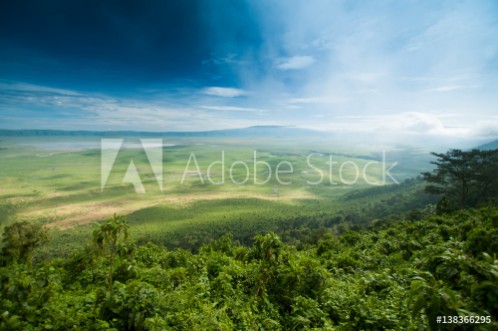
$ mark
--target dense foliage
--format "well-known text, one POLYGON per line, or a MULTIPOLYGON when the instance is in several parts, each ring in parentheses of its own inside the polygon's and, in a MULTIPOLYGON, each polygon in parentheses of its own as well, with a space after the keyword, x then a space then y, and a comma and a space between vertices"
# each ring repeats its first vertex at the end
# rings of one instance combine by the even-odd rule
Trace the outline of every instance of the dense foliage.
MULTIPOLYGON (((162 245, 175 241, 163 235, 133 238, 133 232, 141 229, 129 225, 123 216, 116 215, 96 227, 85 246, 74 245, 75 251, 67 254, 60 248, 57 254, 48 254, 39 247, 48 240, 47 231, 39 225, 26 222, 13 223, 4 228, 0 264, 0 330, 351 330, 498 330, 498 209, 496 205, 496 150, 485 152, 452 150, 445 154, 435 154, 438 158, 434 172, 424 174, 429 192, 437 193, 441 199, 436 209, 431 206, 432 198, 423 192, 420 177, 400 184, 350 192, 343 197, 345 209, 337 209, 334 214, 324 212, 319 201, 310 201, 307 208, 318 210, 313 213, 285 213, 285 204, 279 210, 264 209, 261 213, 247 212, 225 222, 197 224, 186 232, 177 231, 172 233, 185 249, 162 245), (489 323, 446 324, 437 322, 438 316, 489 317, 489 323)), ((227 200, 231 209, 244 207, 248 200, 227 200)), ((13 212, 9 205, 1 205, 0 212, 6 219, 13 212)), ((131 223, 148 218, 130 214, 131 223)))
POLYGON ((229 234, 201 247, 196 255, 181 249, 173 251, 153 244, 135 244, 126 237, 127 227, 122 217, 116 216, 99 225, 87 247, 68 258, 30 263, 7 250, 2 253, 12 258, 4 260, 0 272, 0 330, 300 330, 304 329, 347 330, 421 330, 425 329, 496 330, 498 311, 498 208, 487 207, 420 219, 399 221, 377 220, 367 228, 339 233, 327 230, 316 243, 304 245, 300 249, 283 243, 275 233, 256 236, 249 247, 236 244, 229 234), (492 316, 493 323, 476 325, 434 324, 437 315, 492 316))
POLYGON ((47 231, 38 224, 33 224, 25 221, 15 223, 9 226, 5 227, 3 235, 2 246, 2 255, 0 261, 7 263, 12 261, 30 264, 31 262, 33 252, 36 246, 43 244, 47 239, 47 231))
POLYGON ((469 151, 462 151, 457 149, 453 149, 443 154, 437 153, 432 153, 438 160, 431 162, 437 166, 432 172, 425 172, 423 175, 425 180, 429 183, 426 188, 427 192, 443 195, 438 205, 438 209, 443 212, 470 207, 474 207, 492 201, 497 201, 498 197, 498 149, 490 150, 480 150, 476 149, 469 151))
POLYGON ((331 199, 307 200, 296 206, 255 199, 226 199, 219 201, 202 201, 183 209, 166 208, 161 206, 149 208, 132 214, 127 218, 131 227, 136 229, 135 237, 142 244, 150 242, 173 249, 180 248, 195 252, 203 245, 228 233, 232 234, 234 240, 246 246, 252 245, 254 236, 264 233, 276 232, 284 242, 299 248, 308 243, 316 243, 326 230, 334 229, 337 234, 349 229, 355 229, 376 219, 420 219, 432 213, 434 204, 438 201, 438 197, 424 193, 424 183, 421 178, 413 178, 404 181, 398 185, 380 186, 350 191, 342 196, 331 199), (164 230, 172 228, 171 220, 182 219, 182 227, 168 232, 164 230), (213 210, 217 211, 216 218, 209 217, 213 210))

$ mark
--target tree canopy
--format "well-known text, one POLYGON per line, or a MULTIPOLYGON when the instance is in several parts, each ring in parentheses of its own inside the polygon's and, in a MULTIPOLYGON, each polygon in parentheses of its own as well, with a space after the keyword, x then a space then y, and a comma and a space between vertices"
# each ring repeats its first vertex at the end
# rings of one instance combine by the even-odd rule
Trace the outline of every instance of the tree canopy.
POLYGON ((432 153, 438 160, 430 162, 436 166, 432 172, 425 172, 422 174, 427 183, 426 192, 442 196, 438 207, 442 212, 473 207, 498 199, 498 149, 483 151, 475 149, 470 151, 464 151, 456 149, 452 149, 445 153, 432 153))
POLYGON ((255 236, 251 246, 241 246, 229 234, 201 247, 196 254, 180 249, 172 251, 154 244, 134 244, 131 237, 125 241, 126 220, 118 215, 97 226, 94 239, 86 249, 76 251, 71 257, 37 261, 32 264, 12 260, 0 270, 0 330, 317 330, 496 330, 498 313, 498 261, 493 256, 498 250, 498 209, 490 207, 413 220, 379 220, 368 227, 338 233, 326 230, 316 243, 308 243, 300 249, 282 242, 276 233, 255 236), (488 316, 490 320, 477 325, 436 324, 436 318, 441 315, 456 316, 488 316))
POLYGON ((25 222, 17 222, 5 227, 4 230, 2 242, 2 258, 4 262, 13 261, 21 263, 31 263, 32 255, 35 248, 47 241, 47 231, 40 225, 24 221, 25 222))

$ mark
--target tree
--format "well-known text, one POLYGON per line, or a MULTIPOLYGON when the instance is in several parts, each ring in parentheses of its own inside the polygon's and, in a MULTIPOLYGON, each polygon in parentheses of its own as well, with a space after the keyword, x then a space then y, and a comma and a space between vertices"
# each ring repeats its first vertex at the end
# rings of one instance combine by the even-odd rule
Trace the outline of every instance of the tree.
POLYGON ((124 216, 114 214, 112 218, 101 224, 99 226, 93 233, 93 240, 101 250, 109 252, 109 267, 108 280, 109 288, 112 288, 113 280, 113 269, 114 257, 117 251, 119 244, 127 239, 129 225, 128 225, 124 216))
POLYGON ((498 149, 494 149, 496 150, 480 151, 476 160, 476 164, 475 175, 477 183, 479 183, 478 193, 480 194, 482 200, 487 202, 490 200, 496 199, 498 196, 498 149))
POLYGON ((432 172, 426 172, 422 173, 423 177, 427 181, 426 192, 441 195, 442 199, 438 205, 438 210, 443 212, 471 207, 496 198, 498 193, 498 182, 496 175, 498 172, 498 150, 482 151, 476 149, 469 151, 463 151, 456 149, 452 149, 444 154, 440 153, 430 153, 438 158, 431 163, 437 166, 432 172))
POLYGON ((29 223, 25 221, 15 223, 9 226, 5 227, 2 240, 3 242, 2 254, 6 262, 13 261, 20 263, 26 263, 31 264, 32 254, 35 248, 47 241, 47 231, 41 225, 29 223))
POLYGON ((260 271, 261 275, 259 281, 256 291, 256 295, 257 297, 261 296, 262 292, 274 278, 278 266, 280 253, 283 247, 283 244, 279 236, 272 232, 265 235, 259 235, 254 238, 253 254, 260 262, 260 271))

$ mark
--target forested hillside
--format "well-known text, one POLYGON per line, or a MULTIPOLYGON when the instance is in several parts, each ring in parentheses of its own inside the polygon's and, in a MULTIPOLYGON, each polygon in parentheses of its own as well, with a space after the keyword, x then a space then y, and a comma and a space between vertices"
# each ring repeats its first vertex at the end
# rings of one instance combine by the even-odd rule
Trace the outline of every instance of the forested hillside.
POLYGON ((154 244, 139 245, 131 244, 124 218, 117 216, 96 228, 92 242, 84 249, 69 258, 31 263, 31 250, 46 238, 43 229, 25 224, 4 233, 4 262, 0 270, 1 310, 0 329, 5 330, 289 330, 316 329, 341 330, 417 330, 430 328, 436 330, 496 330, 498 311, 498 209, 489 207, 456 212, 441 216, 432 216, 422 220, 376 221, 370 227, 356 231, 349 230, 337 236, 329 230, 319 241, 300 250, 285 244, 273 233, 257 236, 250 247, 238 245, 228 235, 201 247, 197 255, 181 250, 170 251, 154 244), (492 323, 458 325, 452 324, 434 324, 437 315, 491 316, 492 323))
POLYGON ((452 150, 444 154, 434 154, 438 160, 433 171, 425 174, 427 192, 436 194, 432 197, 423 192, 421 179, 408 180, 401 185, 380 187, 350 192, 342 199, 347 208, 334 214, 318 213, 288 218, 282 210, 282 219, 267 224, 257 219, 222 223, 217 227, 199 227, 195 234, 177 232, 178 240, 186 240, 183 245, 167 247, 168 238, 151 242, 145 237, 135 241, 133 231, 140 228, 131 227, 124 216, 115 215, 106 221, 96 224, 83 246, 77 245, 72 253, 43 250, 51 241, 51 233, 39 223, 16 222, 4 228, 0 264, 0 330, 498 330, 498 216, 496 179, 497 152, 452 150))

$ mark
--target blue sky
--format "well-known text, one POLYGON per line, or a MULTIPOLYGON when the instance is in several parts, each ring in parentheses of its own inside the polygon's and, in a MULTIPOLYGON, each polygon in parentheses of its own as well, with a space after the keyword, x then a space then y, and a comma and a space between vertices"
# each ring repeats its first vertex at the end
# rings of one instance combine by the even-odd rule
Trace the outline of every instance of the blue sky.
POLYGON ((186 1, 61 1, 39 1, 11 0, 0 3, 0 128, 19 129, 193 131, 245 127, 255 125, 285 125, 344 133, 370 133, 394 136, 398 135, 497 138, 498 131, 498 1, 263 1, 198 0, 186 1))

